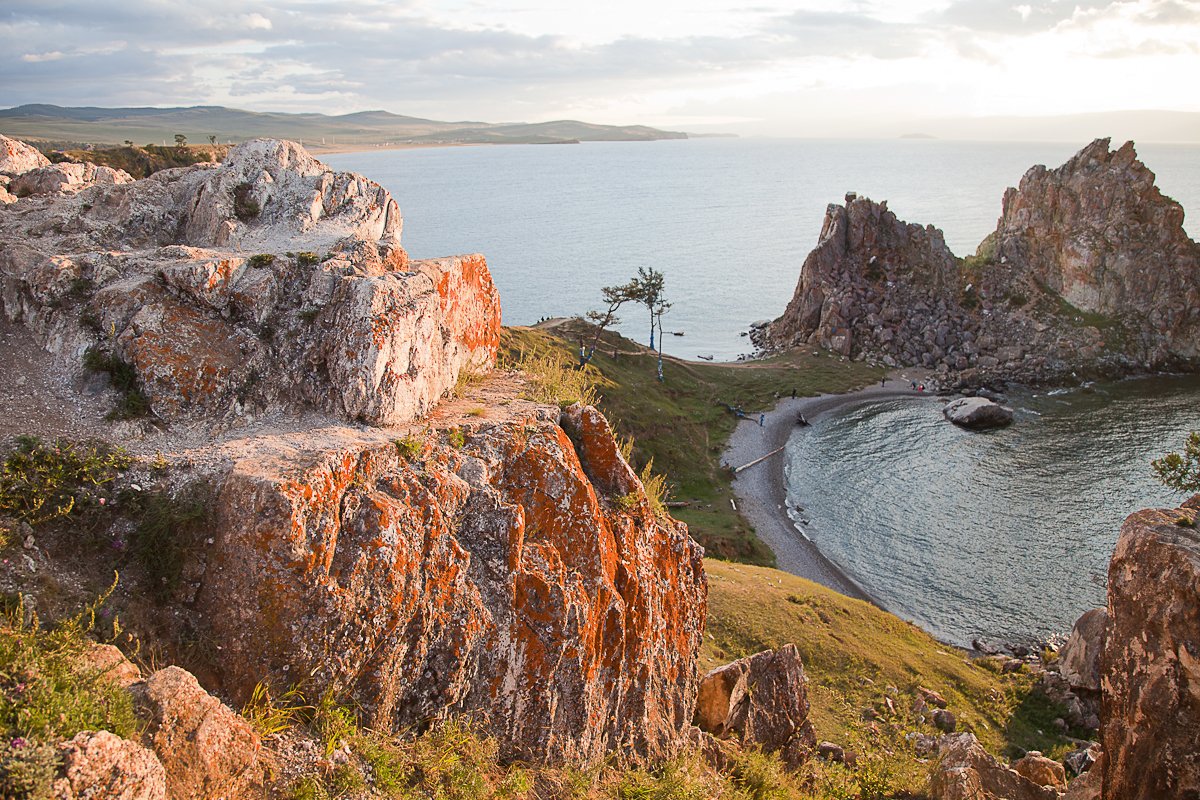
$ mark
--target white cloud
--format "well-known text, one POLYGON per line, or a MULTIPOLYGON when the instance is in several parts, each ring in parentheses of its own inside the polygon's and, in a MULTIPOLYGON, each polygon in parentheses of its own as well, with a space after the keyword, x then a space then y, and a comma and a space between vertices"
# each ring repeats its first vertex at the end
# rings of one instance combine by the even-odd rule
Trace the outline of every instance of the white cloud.
POLYGON ((600 122, 641 122, 679 128, 698 120, 759 121, 755 130, 807 134, 875 129, 882 119, 963 114, 1028 114, 1144 107, 1200 111, 1200 98, 1189 84, 1200 71, 1200 0, 913 0, 909 2, 793 0, 759 4, 724 0, 613 0, 605 4, 566 4, 558 0, 366 0, 195 0, 186 4, 147 0, 8 0, 0 26, 0 106, 32 102, 99 105, 228 104, 267 110, 349 112, 374 107, 434 118, 511 120, 585 117, 600 122))

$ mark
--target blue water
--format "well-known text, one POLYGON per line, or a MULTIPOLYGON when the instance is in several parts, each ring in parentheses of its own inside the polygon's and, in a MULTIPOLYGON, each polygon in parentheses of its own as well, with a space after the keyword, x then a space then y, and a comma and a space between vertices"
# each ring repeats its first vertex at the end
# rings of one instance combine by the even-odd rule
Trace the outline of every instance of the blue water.
POLYGON ((1200 377, 1131 380, 1072 391, 1011 397, 1017 419, 1010 428, 982 433, 967 432, 943 420, 937 399, 901 399, 865 404, 828 415, 794 435, 786 451, 790 506, 799 506, 804 530, 820 549, 894 612, 950 642, 966 646, 978 636, 997 642, 1026 641, 1066 633, 1082 612, 1105 604, 1107 565, 1124 518, 1144 507, 1175 507, 1184 497, 1155 482, 1148 462, 1171 450, 1181 450, 1187 431, 1200 429, 1200 377))
MULTIPOLYGON (((816 243, 826 206, 850 190, 883 201, 903 220, 941 227, 953 252, 966 256, 996 226, 1003 192, 1035 164, 1059 165, 1085 144, 952 142, 936 140, 846 141, 701 139, 663 142, 437 148, 338 154, 323 157, 333 167, 362 173, 384 184, 398 200, 404 215, 404 245, 416 259, 471 252, 485 254, 501 294, 505 324, 529 324, 542 317, 581 314, 600 305, 600 287, 627 281, 641 265, 658 269, 666 275, 668 297, 674 304, 663 325, 686 336, 666 338, 666 352, 689 359, 703 353, 730 360, 751 349, 742 334, 754 320, 778 317, 791 298, 803 259, 816 243)), ((1149 145, 1138 148, 1143 161, 1160 175, 1159 187, 1200 216, 1200 146, 1149 145)), ((623 316, 621 331, 642 341, 648 337, 648 314, 635 308, 623 316)), ((1200 224, 1194 216, 1187 223, 1193 237, 1200 236, 1200 224)))

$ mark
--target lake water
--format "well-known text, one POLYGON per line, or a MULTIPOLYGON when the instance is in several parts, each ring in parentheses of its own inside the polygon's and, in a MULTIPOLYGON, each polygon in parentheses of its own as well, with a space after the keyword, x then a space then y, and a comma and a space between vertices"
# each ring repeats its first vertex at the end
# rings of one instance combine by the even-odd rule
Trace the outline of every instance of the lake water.
POLYGON ((948 641, 967 646, 976 635, 999 643, 1066 633, 1084 610, 1104 605, 1107 567, 1122 522, 1131 511, 1147 507, 1175 507, 1184 497, 1155 482, 1148 462, 1170 450, 1181 450, 1187 431, 1200 428, 1200 377, 1138 379, 1065 391, 1009 397, 1017 418, 1009 428, 982 433, 966 431, 945 421, 936 399, 901 399, 865 404, 831 414, 793 436, 786 451, 790 506, 807 534, 823 552, 869 590, 889 609, 948 641))
MULTIPOLYGON (((626 281, 642 265, 663 271, 672 308, 664 326, 685 336, 666 336, 665 351, 688 359, 703 354, 731 360, 750 348, 740 334, 755 320, 779 316, 793 293, 803 259, 816 242, 826 206, 850 190, 883 201, 905 221, 937 224, 956 255, 968 255, 997 222, 1003 192, 1035 164, 1059 165, 1085 144, 990 143, 913 140, 855 142, 711 139, 644 143, 445 148, 332 155, 324 159, 336 168, 361 172, 391 189, 405 214, 404 245, 415 258, 483 252, 501 292, 505 324, 526 324, 545 316, 581 314, 600 305, 600 287, 626 281)), ((1200 382, 1163 379, 1097 387, 1093 391, 1017 398, 1018 424, 1003 431, 971 435, 943 421, 937 403, 901 400, 870 404, 833 415, 794 438, 789 447, 790 486, 812 539, 887 606, 949 641, 965 644, 972 638, 1023 639, 1065 632, 1080 612, 1103 603, 1105 570, 1122 518, 1137 508, 1179 500, 1152 480, 1147 461, 1181 445, 1187 429, 1200 428, 1200 382)), ((1200 215, 1200 146, 1145 145, 1138 149, 1163 191, 1200 215)), ((648 322, 644 310, 626 313, 622 332, 645 341, 648 322)), ((1194 215, 1185 223, 1194 239, 1200 228, 1194 215)))
MULTIPOLYGON (((394 194, 404 214, 404 245, 416 259, 481 251, 486 257, 501 295, 505 324, 528 324, 544 316, 576 315, 600 307, 600 287, 625 282, 643 265, 664 272, 671 308, 663 327, 686 335, 666 337, 666 352, 690 359, 702 354, 730 360, 751 349, 742 334, 753 321, 779 316, 792 296, 804 258, 817 241, 826 206, 852 190, 888 205, 903 220, 941 227, 953 252, 970 255, 985 235, 995 229, 1003 194, 1032 164, 1060 165, 1085 144, 952 142, 936 140, 846 141, 702 139, 663 142, 437 148, 339 154, 323 157, 334 168, 360 172, 383 184, 394 194)), ((1159 175, 1160 189, 1200 216, 1200 146, 1144 145, 1138 151, 1144 162, 1159 175)), ((645 341, 650 320, 643 308, 623 314, 622 333, 645 341)), ((1186 222, 1193 238, 1200 236, 1200 223, 1195 215, 1186 222)))

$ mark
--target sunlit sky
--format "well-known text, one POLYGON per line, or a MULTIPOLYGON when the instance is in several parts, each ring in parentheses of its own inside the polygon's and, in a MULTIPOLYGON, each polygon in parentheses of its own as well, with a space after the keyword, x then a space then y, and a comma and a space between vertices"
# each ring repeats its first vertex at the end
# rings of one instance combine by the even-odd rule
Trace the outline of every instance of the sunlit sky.
POLYGON ((911 0, 907 2, 735 2, 712 0, 611 0, 583 3, 547 0, 367 0, 353 3, 324 0, 120 0, 3 0, 0 14, 0 106, 44 101, 61 105, 223 105, 254 110, 348 112, 371 109, 448 120, 527 121, 572 118, 597 122, 777 135, 842 135, 880 130, 888 135, 946 117, 1036 116, 1125 110, 1200 111, 1200 0, 1028 0, 911 0))

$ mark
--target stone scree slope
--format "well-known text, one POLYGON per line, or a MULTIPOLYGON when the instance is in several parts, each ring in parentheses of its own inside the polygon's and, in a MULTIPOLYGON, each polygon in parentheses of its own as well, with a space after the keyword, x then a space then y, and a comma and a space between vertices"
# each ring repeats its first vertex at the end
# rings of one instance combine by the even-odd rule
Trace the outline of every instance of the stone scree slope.
MULTIPOLYGON (((424 414, 465 370, 486 370, 495 362, 500 322, 499 299, 482 255, 411 261, 400 245, 401 215, 387 190, 360 175, 333 172, 290 141, 255 140, 235 148, 224 163, 166 170, 139 181, 101 181, 96 177, 4 206, 0 219, 0 276, 4 313, 34 330, 65 367, 77 370, 86 349, 95 347, 132 365, 155 415, 165 420, 237 421, 284 409, 310 408, 369 424, 398 424, 424 414)), ((15 183, 63 164, 17 174, 15 183)))
POLYGON ((1141 371, 1200 368, 1200 246, 1183 231, 1184 210, 1155 187, 1153 173, 1137 160, 1132 142, 1112 152, 1107 138, 1093 142, 1057 170, 1037 166, 1027 171, 1018 188, 1006 191, 998 227, 961 266, 936 228, 903 223, 884 204, 847 194, 847 204, 829 206, 817 246, 805 260, 793 299, 781 317, 752 333, 757 344, 766 349, 815 344, 846 356, 878 358, 889 365, 918 365, 940 372, 944 383, 1049 382, 1080 374, 1115 377, 1141 371))

